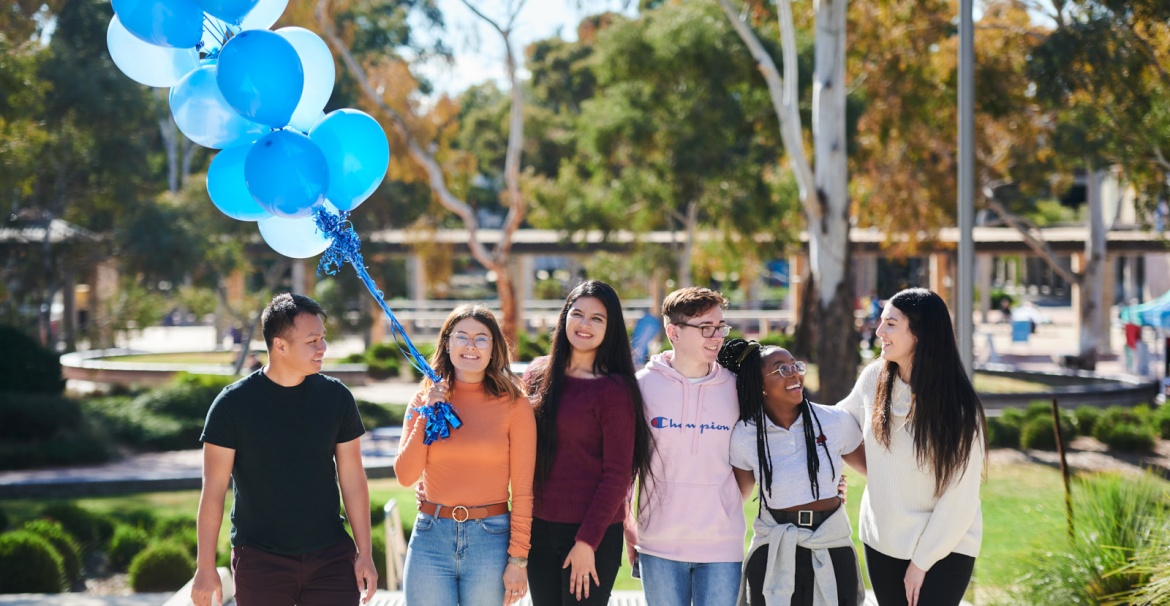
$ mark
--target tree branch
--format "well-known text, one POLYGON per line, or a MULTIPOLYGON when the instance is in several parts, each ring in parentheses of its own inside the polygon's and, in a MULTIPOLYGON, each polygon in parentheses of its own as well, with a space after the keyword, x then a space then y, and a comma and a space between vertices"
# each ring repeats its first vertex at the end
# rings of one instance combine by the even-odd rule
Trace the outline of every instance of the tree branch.
POLYGON ((1011 227, 1015 228, 1022 236, 1025 244, 1057 274, 1064 280, 1070 284, 1079 284, 1083 276, 1066 268, 1059 263, 1057 256, 1045 240, 1036 226, 1026 219, 1009 211, 995 196, 995 190, 999 187, 1010 184, 1010 182, 1003 182, 996 184, 988 184, 983 187, 984 197, 989 207, 1005 222, 1011 227))
POLYGON ((328 11, 330 0, 318 0, 315 15, 327 43, 341 58, 347 69, 357 82, 367 98, 389 119, 394 129, 405 142, 411 157, 426 171, 431 189, 442 206, 459 216, 469 233, 468 246, 473 257, 483 266, 498 273, 503 270, 484 244, 478 240, 478 221, 472 208, 453 194, 447 186, 442 169, 432 154, 423 148, 412 133, 404 117, 387 103, 371 84, 369 79, 344 42, 336 32, 328 11))

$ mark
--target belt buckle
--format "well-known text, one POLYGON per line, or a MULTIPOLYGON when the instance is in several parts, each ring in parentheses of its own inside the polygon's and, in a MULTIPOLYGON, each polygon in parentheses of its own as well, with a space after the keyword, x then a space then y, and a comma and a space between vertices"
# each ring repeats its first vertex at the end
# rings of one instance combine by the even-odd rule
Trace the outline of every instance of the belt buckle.
POLYGON ((452 508, 451 514, 452 518, 455 522, 460 523, 466 522, 469 518, 470 513, 467 507, 460 505, 452 508), (459 519, 457 515, 460 510, 462 510, 464 514, 463 519, 459 519))
POLYGON ((797 525, 803 527, 811 527, 813 524, 813 511, 809 510, 801 510, 797 512, 798 514, 798 521, 797 525))

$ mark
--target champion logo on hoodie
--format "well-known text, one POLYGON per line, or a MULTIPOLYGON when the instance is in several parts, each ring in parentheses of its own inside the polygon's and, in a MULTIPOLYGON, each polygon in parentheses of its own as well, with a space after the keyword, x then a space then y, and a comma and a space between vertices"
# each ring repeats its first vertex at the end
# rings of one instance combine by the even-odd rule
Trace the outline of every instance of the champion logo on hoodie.
POLYGON ((730 431, 732 427, 717 423, 702 423, 697 425, 694 423, 684 423, 676 422, 673 418, 662 416, 651 418, 650 426, 656 429, 699 429, 700 433, 707 431, 730 431))

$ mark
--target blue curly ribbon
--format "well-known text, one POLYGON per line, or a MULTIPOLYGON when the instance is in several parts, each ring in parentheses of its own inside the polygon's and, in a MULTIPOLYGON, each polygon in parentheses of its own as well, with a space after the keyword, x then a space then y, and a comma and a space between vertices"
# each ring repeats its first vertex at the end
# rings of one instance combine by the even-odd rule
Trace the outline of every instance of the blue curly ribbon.
MULTIPOLYGON (((336 275, 346 263, 351 265, 390 321, 392 337, 399 350, 413 367, 437 385, 443 380, 420 353, 386 303, 384 295, 367 272, 360 249, 361 243, 360 238, 348 220, 349 212, 342 211, 339 215, 332 214, 320 206, 315 212, 314 217, 318 229, 328 237, 332 238, 332 243, 319 260, 317 274, 336 275)), ((429 445, 437 439, 446 439, 450 434, 450 429, 458 429, 463 423, 449 402, 441 402, 431 406, 423 406, 416 411, 427 420, 425 431, 424 444, 429 445)), ((406 420, 411 419, 414 409, 408 409, 406 420)))

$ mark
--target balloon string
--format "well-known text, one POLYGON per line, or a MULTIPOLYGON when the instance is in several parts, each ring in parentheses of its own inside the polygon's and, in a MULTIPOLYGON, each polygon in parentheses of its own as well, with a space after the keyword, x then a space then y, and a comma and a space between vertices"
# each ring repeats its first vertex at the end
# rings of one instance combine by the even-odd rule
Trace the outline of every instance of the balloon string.
POLYGON ((346 262, 352 265, 358 276, 384 312, 391 324, 391 335, 400 352, 406 357, 411 366, 435 383, 439 383, 442 379, 415 346, 385 301, 384 295, 367 272, 360 249, 361 241, 348 219, 349 213, 343 211, 338 216, 318 207, 314 216, 317 226, 326 236, 332 238, 332 242, 319 261, 317 274, 336 275, 346 262))

